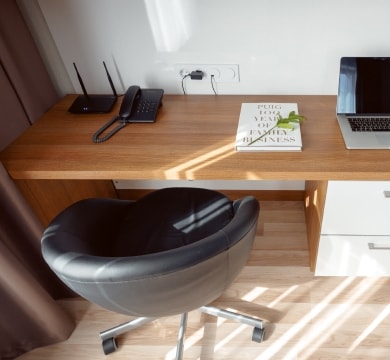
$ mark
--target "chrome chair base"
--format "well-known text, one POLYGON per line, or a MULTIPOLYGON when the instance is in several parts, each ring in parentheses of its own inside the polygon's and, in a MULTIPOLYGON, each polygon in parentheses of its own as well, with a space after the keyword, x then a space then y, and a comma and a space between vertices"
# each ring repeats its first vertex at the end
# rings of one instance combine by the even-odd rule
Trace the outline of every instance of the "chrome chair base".
MULTIPOLYGON (((261 343, 264 339, 264 333, 265 333, 262 320, 226 310, 211 306, 203 306, 198 309, 202 312, 213 316, 220 317, 253 327, 252 341, 261 343)), ((117 345, 115 337, 119 335, 154 321, 156 318, 141 317, 101 332, 100 336, 104 353, 107 355, 117 350, 117 345)), ((184 313, 181 317, 176 354, 176 360, 181 360, 183 356, 185 332, 186 330, 188 314, 184 313)))

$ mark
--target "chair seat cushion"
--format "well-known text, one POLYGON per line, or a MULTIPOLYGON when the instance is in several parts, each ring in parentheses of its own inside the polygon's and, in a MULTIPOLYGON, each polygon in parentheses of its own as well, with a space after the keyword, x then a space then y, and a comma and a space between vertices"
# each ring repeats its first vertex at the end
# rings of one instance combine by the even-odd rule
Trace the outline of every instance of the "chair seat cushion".
POLYGON ((113 251, 115 256, 133 256, 154 253, 173 249, 202 239, 214 233, 228 224, 231 220, 234 214, 232 203, 227 197, 220 193, 212 190, 193 188, 165 188, 151 193, 132 204, 118 229, 113 251))

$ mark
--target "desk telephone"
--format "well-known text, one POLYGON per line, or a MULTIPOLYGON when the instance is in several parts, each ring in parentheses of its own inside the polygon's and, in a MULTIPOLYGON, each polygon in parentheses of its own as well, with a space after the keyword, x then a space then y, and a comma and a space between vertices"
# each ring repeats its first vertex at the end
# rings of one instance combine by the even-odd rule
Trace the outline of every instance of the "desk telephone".
POLYGON ((162 105, 163 89, 142 89, 138 86, 130 86, 124 96, 118 115, 113 118, 108 122, 93 135, 93 141, 99 143, 107 140, 113 136, 117 132, 129 123, 152 123, 156 121, 156 118, 159 107, 162 105), (118 120, 119 124, 104 136, 99 137, 118 120))

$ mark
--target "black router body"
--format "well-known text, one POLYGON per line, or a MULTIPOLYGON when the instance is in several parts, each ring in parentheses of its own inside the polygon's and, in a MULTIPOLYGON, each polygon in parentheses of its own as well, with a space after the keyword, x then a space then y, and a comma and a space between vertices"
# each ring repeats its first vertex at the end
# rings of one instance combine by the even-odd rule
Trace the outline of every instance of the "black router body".
POLYGON ((110 75, 106 66, 104 60, 103 63, 107 76, 109 82, 114 95, 89 95, 87 92, 80 74, 79 73, 75 63, 73 63, 75 69, 77 74, 78 79, 84 95, 79 95, 72 104, 68 110, 69 112, 74 113, 107 113, 111 111, 117 99, 117 94, 113 83, 110 75))

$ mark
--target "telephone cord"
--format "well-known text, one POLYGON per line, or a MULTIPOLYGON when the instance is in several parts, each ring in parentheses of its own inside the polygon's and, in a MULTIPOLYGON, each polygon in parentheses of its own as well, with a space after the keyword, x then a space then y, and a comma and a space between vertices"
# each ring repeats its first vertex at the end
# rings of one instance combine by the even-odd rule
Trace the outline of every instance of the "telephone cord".
POLYGON ((101 143, 107 140, 120 130, 127 125, 127 122, 122 120, 119 116, 115 116, 98 130, 95 133, 92 137, 93 142, 97 143, 101 143), (120 124, 113 129, 104 136, 101 137, 102 133, 114 124, 116 121, 120 121, 120 124))

